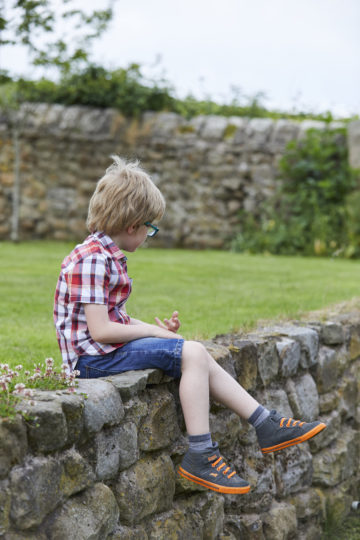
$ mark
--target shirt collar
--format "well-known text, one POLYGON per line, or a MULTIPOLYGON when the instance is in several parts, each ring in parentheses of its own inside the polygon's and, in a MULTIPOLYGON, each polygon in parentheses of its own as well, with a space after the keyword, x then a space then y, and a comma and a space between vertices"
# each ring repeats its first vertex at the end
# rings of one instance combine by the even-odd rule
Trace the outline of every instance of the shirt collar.
POLYGON ((120 260, 127 260, 127 258, 117 245, 114 242, 107 234, 101 231, 97 231, 93 233, 92 232, 92 236, 99 241, 104 248, 105 249, 111 253, 114 257, 120 260))

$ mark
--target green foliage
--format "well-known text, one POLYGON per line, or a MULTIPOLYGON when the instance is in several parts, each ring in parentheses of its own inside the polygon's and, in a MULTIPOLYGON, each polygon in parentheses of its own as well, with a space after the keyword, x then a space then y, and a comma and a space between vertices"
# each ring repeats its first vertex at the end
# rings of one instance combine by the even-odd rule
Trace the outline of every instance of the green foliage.
MULTIPOLYGON (((57 103, 68 105, 85 105, 103 108, 108 107, 116 108, 126 116, 135 116, 147 111, 168 111, 175 112, 189 119, 197 115, 212 115, 252 117, 287 118, 297 120, 309 118, 330 122, 333 118, 330 113, 320 114, 301 113, 293 114, 268 110, 263 103, 264 97, 261 92, 253 96, 240 95, 237 91, 230 99, 228 103, 218 103, 209 98, 205 99, 198 99, 190 95, 182 99, 176 97, 174 88, 165 78, 156 76, 144 77, 140 64, 131 64, 126 68, 120 68, 112 71, 90 63, 87 58, 82 67, 76 66, 76 62, 70 62, 62 70, 60 80, 56 82, 45 78, 38 80, 29 80, 22 78, 18 80, 11 80, 7 73, 0 72, 0 93, 2 84, 11 82, 16 88, 17 99, 21 102, 34 102, 57 103)), ((230 132, 224 136, 231 136, 230 132)))
POLYGON ((163 85, 161 81, 154 81, 149 85, 142 73, 139 65, 133 64, 126 69, 120 69, 113 71, 108 71, 98 66, 90 65, 81 71, 64 74, 59 83, 43 79, 36 81, 28 81, 21 78, 18 82, 18 89, 21 101, 59 103, 67 105, 82 105, 98 107, 113 107, 121 111, 124 115, 135 116, 145 110, 160 111, 171 107, 173 100, 170 95, 170 89, 163 85))
POLYGON ((359 201, 359 197, 355 191, 356 186, 355 175, 350 169, 348 164, 345 130, 309 130, 303 140, 290 142, 279 164, 279 181, 274 196, 262 204, 256 216, 246 213, 241 216, 241 230, 233 244, 233 248, 238 251, 248 251, 252 253, 269 252, 274 254, 309 255, 340 255, 351 256, 358 255, 360 251, 360 221, 355 210, 355 198, 359 201))

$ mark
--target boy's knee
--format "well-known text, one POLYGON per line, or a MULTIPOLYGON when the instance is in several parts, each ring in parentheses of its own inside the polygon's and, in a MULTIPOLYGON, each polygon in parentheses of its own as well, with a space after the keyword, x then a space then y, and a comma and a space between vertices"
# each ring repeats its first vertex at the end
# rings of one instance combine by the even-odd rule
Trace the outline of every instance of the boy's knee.
POLYGON ((189 365, 195 367, 200 367, 204 369, 208 369, 209 365, 208 354, 204 345, 199 342, 195 341, 185 341, 183 346, 182 359, 182 367, 185 368, 189 365))

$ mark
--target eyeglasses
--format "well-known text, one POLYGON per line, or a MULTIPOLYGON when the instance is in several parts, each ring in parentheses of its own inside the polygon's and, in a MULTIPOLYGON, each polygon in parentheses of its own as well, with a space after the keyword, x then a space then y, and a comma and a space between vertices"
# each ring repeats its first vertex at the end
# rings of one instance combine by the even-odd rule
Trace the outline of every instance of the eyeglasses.
POLYGON ((148 227, 147 236, 149 237, 153 237, 159 232, 159 228, 149 222, 145 222, 144 224, 148 227))

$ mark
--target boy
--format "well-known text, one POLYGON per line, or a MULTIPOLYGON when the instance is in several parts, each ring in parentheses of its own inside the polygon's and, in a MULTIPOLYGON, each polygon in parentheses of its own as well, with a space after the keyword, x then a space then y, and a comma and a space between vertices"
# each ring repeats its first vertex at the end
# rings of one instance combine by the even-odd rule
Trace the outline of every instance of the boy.
POLYGON ((131 292, 131 280, 128 276, 124 251, 134 252, 147 238, 155 236, 159 229, 153 222, 159 222, 166 208, 163 196, 147 174, 135 163, 128 163, 113 155, 113 164, 98 183, 90 202, 87 225, 91 234, 64 259, 56 290, 54 314, 57 336, 63 359, 69 370, 77 369, 81 378, 101 377, 136 369, 159 368, 172 377, 180 379, 179 394, 189 440, 189 446, 178 473, 191 481, 218 492, 237 494, 247 493, 251 487, 221 457, 217 444, 212 442, 209 426, 209 395, 232 410, 255 427, 263 453, 273 452, 309 439, 327 426, 320 422, 307 423, 283 418, 275 412, 265 409, 216 363, 200 342, 186 341, 177 332, 181 325, 175 310, 170 319, 162 322, 156 317, 156 324, 150 324, 134 319, 126 313, 125 303, 131 292))

